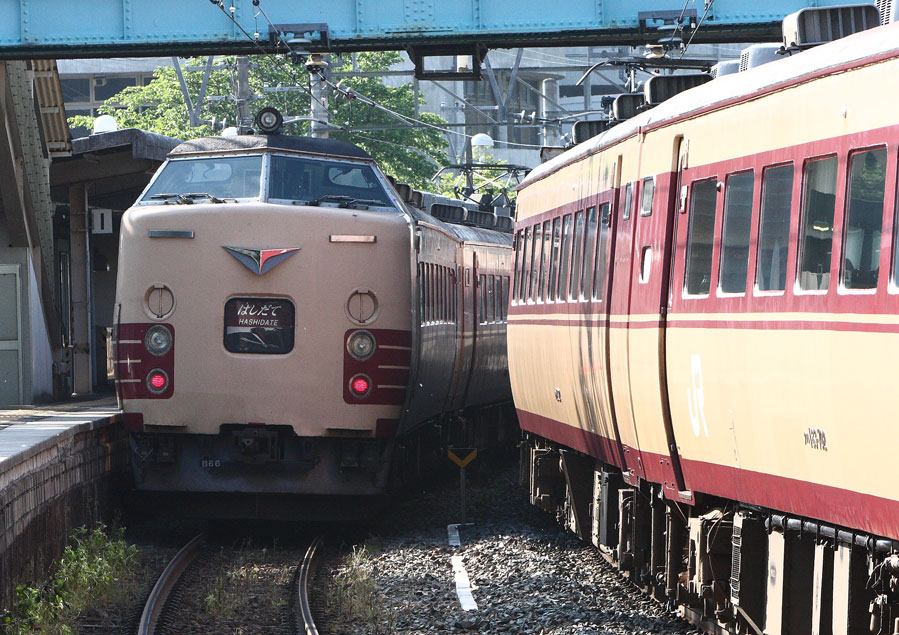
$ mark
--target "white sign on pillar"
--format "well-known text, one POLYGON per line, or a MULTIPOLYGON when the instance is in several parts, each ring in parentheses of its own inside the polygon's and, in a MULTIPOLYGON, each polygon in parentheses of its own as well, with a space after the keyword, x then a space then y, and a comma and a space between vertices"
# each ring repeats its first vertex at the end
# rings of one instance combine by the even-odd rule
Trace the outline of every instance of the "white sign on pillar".
POLYGON ((92 208, 92 220, 91 233, 96 234, 110 234, 113 232, 112 221, 112 210, 110 209, 92 208))

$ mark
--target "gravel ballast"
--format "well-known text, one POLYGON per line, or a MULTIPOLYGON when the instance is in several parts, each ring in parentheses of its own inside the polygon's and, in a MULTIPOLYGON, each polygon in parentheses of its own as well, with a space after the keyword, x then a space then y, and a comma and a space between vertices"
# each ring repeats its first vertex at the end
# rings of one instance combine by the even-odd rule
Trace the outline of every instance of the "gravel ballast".
POLYGON ((594 548, 561 529, 549 515, 531 506, 517 482, 517 467, 483 470, 468 476, 468 526, 460 528, 461 547, 448 546, 447 525, 460 522, 458 483, 448 482, 427 493, 406 497, 387 512, 374 537, 365 542, 367 557, 355 563, 373 583, 375 602, 381 607, 379 620, 365 624, 346 616, 327 615, 328 633, 453 633, 464 632, 553 634, 689 633, 697 631, 686 622, 667 613, 662 606, 622 579, 594 548), (462 611, 457 597, 451 558, 461 556, 478 610, 462 611))

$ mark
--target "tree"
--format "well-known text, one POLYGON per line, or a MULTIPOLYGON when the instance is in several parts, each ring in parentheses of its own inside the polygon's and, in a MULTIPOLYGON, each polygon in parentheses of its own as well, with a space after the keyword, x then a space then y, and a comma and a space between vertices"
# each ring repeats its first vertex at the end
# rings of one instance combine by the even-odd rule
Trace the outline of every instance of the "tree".
MULTIPOLYGON (((364 96, 405 117, 415 117, 415 96, 410 84, 394 87, 383 84, 378 77, 355 76, 341 79, 341 91, 331 90, 328 95, 331 124, 345 128, 330 131, 329 137, 356 143, 376 159, 387 174, 421 189, 429 187, 429 179, 439 167, 446 164, 445 141, 439 128, 407 127, 394 115, 362 102, 364 96), (344 129, 399 125, 399 129, 355 131, 344 129)), ((99 109, 101 113, 114 116, 120 128, 133 127, 182 139, 220 134, 221 127, 237 124, 236 104, 233 98, 236 76, 235 57, 217 59, 217 68, 211 72, 206 95, 226 98, 203 103, 202 118, 215 123, 192 128, 178 78, 173 67, 161 67, 155 71, 153 80, 147 85, 127 88, 111 98, 99 109)), ((308 116, 310 109, 310 82, 319 80, 283 57, 268 55, 251 57, 250 88, 253 94, 265 96, 265 100, 254 104, 256 110, 266 105, 276 106, 286 116, 308 116)), ((377 71, 389 68, 401 59, 397 52, 371 52, 357 54, 357 66, 360 71, 377 71)), ((185 70, 184 77, 192 100, 198 95, 203 75, 203 70, 185 70)), ((309 134, 309 121, 288 124, 284 132, 296 135, 309 134)), ((417 118, 436 127, 447 122, 436 114, 421 112, 417 118)), ((69 119, 70 126, 92 126, 91 117, 78 116, 69 119)), ((206 61, 197 57, 186 64, 192 68, 202 68, 206 61)))

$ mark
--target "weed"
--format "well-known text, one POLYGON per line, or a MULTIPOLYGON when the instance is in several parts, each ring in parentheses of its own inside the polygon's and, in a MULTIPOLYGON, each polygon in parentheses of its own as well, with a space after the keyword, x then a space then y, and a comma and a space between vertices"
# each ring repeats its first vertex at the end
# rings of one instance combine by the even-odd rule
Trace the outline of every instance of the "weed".
POLYGON ((12 611, 0 619, 0 632, 11 635, 24 635, 38 632, 50 635, 66 635, 72 632, 70 626, 81 612, 92 603, 116 601, 127 585, 122 584, 134 576, 139 553, 137 548, 125 542, 123 529, 108 530, 105 525, 99 524, 92 532, 82 527, 75 530, 50 579, 36 587, 22 585, 16 588, 16 601, 12 611))
POLYGON ((373 565, 367 547, 353 547, 352 553, 345 554, 342 564, 337 570, 328 593, 327 602, 329 610, 336 623, 373 625, 373 633, 389 633, 392 629, 393 618, 387 610, 376 584, 371 575, 373 565))

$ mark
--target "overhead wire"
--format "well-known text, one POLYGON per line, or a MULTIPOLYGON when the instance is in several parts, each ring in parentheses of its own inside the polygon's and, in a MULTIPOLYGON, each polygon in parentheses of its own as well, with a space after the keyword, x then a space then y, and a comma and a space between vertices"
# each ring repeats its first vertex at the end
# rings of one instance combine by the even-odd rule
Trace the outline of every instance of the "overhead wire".
POLYGON ((701 27, 715 1, 716 0, 708 0, 705 10, 702 17, 691 35, 691 36, 684 48, 679 59, 683 59, 686 54, 687 50, 701 27))
MULTIPOLYGON (((473 135, 439 126, 395 111, 387 107, 373 99, 353 89, 352 93, 354 97, 359 98, 362 103, 388 114, 400 120, 411 128, 423 127, 430 128, 446 133, 470 139, 473 135)), ((263 54, 270 55, 259 43, 258 39, 249 34, 224 5, 224 0, 210 0, 212 4, 218 7, 263 54)), ((271 29, 278 34, 279 44, 283 44, 291 55, 295 53, 261 7, 261 3, 257 0, 254 4, 268 23, 271 29)), ((321 75, 321 80, 346 97, 349 90, 321 75)), ((540 145, 519 143, 499 140, 493 140, 496 143, 508 146, 531 148, 540 148, 540 145)), ((346 127, 332 124, 328 125, 347 132, 351 132, 346 127)), ((291 73, 295 82, 300 86, 295 73, 291 73)), ((312 99, 316 99, 310 90, 306 89, 312 99)), ((276 63, 280 66, 280 60, 275 58, 276 63)), ((323 107, 327 105, 317 100, 323 107)))

